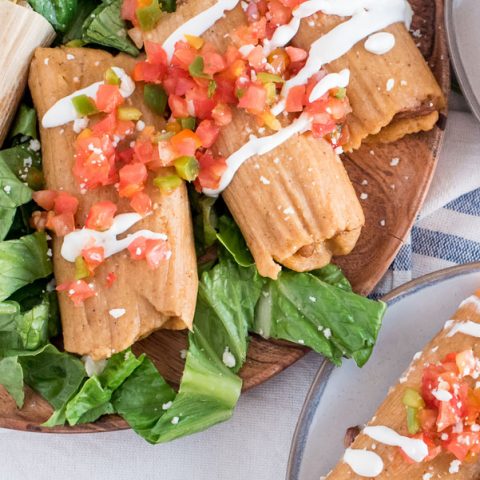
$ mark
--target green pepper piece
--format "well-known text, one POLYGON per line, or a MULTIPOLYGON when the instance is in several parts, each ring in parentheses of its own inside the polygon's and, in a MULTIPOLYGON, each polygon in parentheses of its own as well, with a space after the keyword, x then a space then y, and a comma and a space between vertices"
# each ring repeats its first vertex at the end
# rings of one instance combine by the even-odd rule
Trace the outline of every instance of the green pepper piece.
POLYGON ((192 77, 197 78, 207 79, 211 79, 211 76, 205 73, 204 72, 204 61, 202 57, 201 56, 197 56, 192 62, 189 66, 189 72, 192 77))
POLYGON ((141 31, 150 31, 155 27, 159 20, 162 14, 161 8, 157 0, 152 0, 151 4, 147 6, 138 8, 136 10, 136 16, 138 20, 141 31))
POLYGON ((177 188, 182 184, 182 179, 176 175, 172 174, 170 175, 158 176, 153 180, 153 184, 160 190, 165 193, 171 192, 177 188))
POLYGON ((336 93, 335 92, 335 97, 339 99, 344 99, 346 95, 346 88, 342 87, 339 87, 336 93))
POLYGON ((208 88, 207 92, 208 98, 212 98, 215 93, 217 88, 217 84, 214 80, 210 80, 208 86, 208 88))
POLYGON ((118 76, 112 68, 109 68, 105 73, 105 83, 112 85, 120 85, 121 82, 119 77, 118 76))
POLYGON ((408 407, 412 407, 417 409, 425 407, 425 403, 420 393, 416 390, 412 388, 406 388, 402 400, 403 404, 408 407))
POLYGON ((82 47, 87 43, 81 39, 73 39, 71 40, 65 44, 65 47, 74 48, 78 48, 82 47))
POLYGON ((188 181, 192 181, 198 176, 199 170, 199 164, 195 157, 189 156, 182 156, 173 161, 177 173, 179 177, 183 179, 188 181))
POLYGON ((138 109, 134 107, 119 107, 117 113, 118 119, 120 120, 127 121, 131 120, 132 121, 136 121, 140 119, 142 115, 142 112, 138 109))
POLYGON ((418 419, 418 409, 410 406, 406 406, 407 424, 408 433, 413 435, 417 433, 420 429, 420 427, 418 419))
POLYGON ((284 83, 284 79, 282 78, 278 75, 265 72, 259 72, 257 75, 257 79, 263 83, 271 83, 269 82, 278 83, 284 83))
POLYGON ((98 110, 94 102, 91 98, 86 95, 82 94, 74 97, 71 100, 74 107, 79 116, 89 116, 98 113, 98 110))
POLYGON ((159 85, 153 84, 146 84, 144 87, 144 101, 147 106, 155 113, 159 115, 164 115, 165 111, 167 105, 168 97, 163 87, 159 85))
POLYGON ((184 129, 194 130, 196 125, 196 121, 195 117, 187 117, 185 118, 181 118, 179 119, 181 127, 184 129))
POLYGON ((75 260, 75 279, 77 280, 89 277, 90 273, 87 265, 83 257, 82 256, 78 256, 75 260))

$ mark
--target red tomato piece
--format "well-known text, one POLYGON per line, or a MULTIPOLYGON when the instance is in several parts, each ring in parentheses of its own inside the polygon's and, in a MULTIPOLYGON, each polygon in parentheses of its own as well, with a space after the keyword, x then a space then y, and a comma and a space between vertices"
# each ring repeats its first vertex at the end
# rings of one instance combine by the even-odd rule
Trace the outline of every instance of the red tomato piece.
POLYGON ((186 42, 180 41, 176 43, 174 52, 171 63, 173 66, 177 66, 183 69, 183 70, 188 71, 189 67, 193 61, 198 55, 198 51, 191 46, 186 42))
POLYGON ((475 442, 478 442, 479 434, 471 432, 465 432, 457 434, 451 433, 449 442, 446 444, 445 449, 453 454, 458 460, 463 461, 467 456, 471 448, 476 445, 475 442))
POLYGON ((59 193, 53 190, 39 190, 41 191, 36 191, 32 193, 32 197, 35 202, 42 208, 46 210, 53 210, 54 206, 55 199, 59 193))
POLYGON ((66 291, 67 295, 73 302, 75 306, 79 306, 87 299, 96 295, 95 289, 93 285, 88 283, 83 280, 77 280, 72 282, 68 282, 57 286, 56 289, 58 291, 66 291))
POLYGON ((74 231, 75 227, 74 215, 71 213, 64 213, 49 217, 47 222, 46 227, 53 231, 57 237, 62 237, 74 231))
POLYGON ((436 422, 438 413, 437 410, 424 408, 426 409, 421 409, 418 413, 418 417, 421 427, 422 431, 427 432, 431 432, 435 431, 436 422))
POLYGON ((132 22, 137 19, 136 18, 135 13, 137 6, 137 0, 123 0, 121 7, 121 18, 125 20, 128 20, 132 22))
POLYGON ((146 167, 141 163, 134 163, 123 166, 119 171, 120 184, 119 185, 119 193, 120 197, 130 198, 138 192, 142 191, 144 187, 144 184, 148 176, 146 167))
POLYGON ((112 226, 113 222, 114 216, 117 210, 117 206, 113 202, 109 201, 101 201, 93 204, 89 211, 85 224, 87 228, 95 230, 102 231, 106 230, 112 226))
POLYGON ((203 147, 208 148, 214 144, 217 139, 220 132, 220 128, 211 120, 206 119, 201 121, 197 128, 195 132, 200 139, 203 147))
POLYGON ((54 201, 54 210, 56 214, 69 213, 75 215, 77 211, 79 203, 78 199, 74 196, 66 192, 60 191, 56 197, 54 201))
POLYGON ((327 123, 323 123, 313 122, 312 125, 312 129, 311 127, 312 135, 316 138, 321 138, 335 130, 336 126, 336 124, 332 121, 331 121, 327 123))
POLYGON ((305 85, 298 85, 300 86, 295 86, 290 89, 287 96, 286 103, 286 112, 299 112, 303 111, 305 96, 305 85))
POLYGON ((151 269, 157 269, 162 262, 168 260, 171 256, 172 252, 169 248, 167 241, 160 239, 147 239, 146 244, 145 257, 148 264, 151 269))
POLYGON ((208 75, 213 75, 224 70, 227 67, 226 62, 222 55, 215 51, 209 51, 204 47, 202 50, 202 55, 204 62, 204 73, 208 75))
POLYGON ((138 237, 129 244, 128 249, 130 255, 133 260, 140 260, 145 258, 146 251, 147 245, 147 239, 144 237, 138 237))
POLYGON ((188 104, 186 100, 176 95, 170 95, 168 99, 168 104, 172 113, 175 118, 185 118, 189 116, 188 104))
POLYGON ((268 7, 270 14, 270 19, 271 23, 275 26, 283 25, 287 24, 290 20, 292 16, 292 12, 291 8, 284 6, 280 1, 276 0, 270 0, 268 3, 268 7))
POLYGON ((250 65, 257 71, 263 70, 266 63, 266 59, 264 53, 263 48, 260 44, 253 49, 251 51, 248 55, 247 58, 250 65))
POLYGON ((290 46, 287 46, 285 49, 289 57, 291 62, 302 62, 306 59, 308 55, 307 51, 303 50, 303 49, 290 46))
POLYGON ((212 111, 211 115, 216 124, 220 126, 225 126, 232 122, 232 112, 229 106, 223 103, 218 103, 212 111))
POLYGON ((142 192, 138 192, 133 195, 130 204, 134 211, 138 213, 143 216, 149 214, 152 210, 152 202, 150 197, 146 193, 142 192))
POLYGON ((104 253, 104 248, 100 246, 92 246, 82 250, 81 254, 89 270, 90 274, 93 274, 95 269, 105 260, 104 253))
POLYGON ((190 130, 185 129, 170 138, 170 143, 172 147, 177 154, 177 156, 195 156, 196 150, 202 146, 202 142, 198 135, 190 130))
POLYGON ((195 182, 196 187, 200 190, 203 188, 213 189, 218 188, 221 177, 227 168, 226 159, 223 157, 215 157, 210 150, 206 150, 204 153, 198 152, 196 157, 199 162, 200 166, 199 174, 195 182))
POLYGON ((451 402, 441 401, 439 404, 438 415, 436 425, 437 423, 437 430, 440 432, 451 426, 455 425, 460 419, 457 414, 456 409, 452 406, 451 402))
POLYGON ((92 132, 95 136, 108 135, 113 135, 116 129, 117 121, 115 112, 111 112, 105 116, 102 120, 96 123, 92 128, 92 132))
POLYGON ((147 57, 149 63, 158 65, 162 65, 166 67, 168 63, 167 55, 165 51, 162 46, 162 44, 146 40, 144 43, 144 45, 147 57))
POLYGON ((238 105, 239 108, 244 108, 254 113, 260 113, 264 110, 266 102, 267 94, 265 89, 262 85, 254 84, 250 84, 247 88, 244 94, 240 99, 238 105))
POLYGON ((109 113, 114 111, 119 105, 123 104, 124 99, 120 93, 118 85, 102 84, 99 88, 97 92, 96 99, 96 105, 98 110, 109 113))
POLYGON ((461 376, 463 377, 471 375, 475 372, 476 362, 472 349, 469 349, 462 352, 456 353, 455 361, 461 376))
POLYGON ((149 138, 140 137, 135 141, 134 150, 134 155, 135 159, 142 163, 147 163, 153 160, 155 147, 149 138))

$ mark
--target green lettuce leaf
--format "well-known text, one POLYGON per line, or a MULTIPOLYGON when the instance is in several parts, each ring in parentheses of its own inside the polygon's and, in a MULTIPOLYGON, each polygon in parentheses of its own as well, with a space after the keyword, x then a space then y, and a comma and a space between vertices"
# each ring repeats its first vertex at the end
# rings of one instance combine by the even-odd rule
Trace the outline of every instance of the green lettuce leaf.
POLYGON ((27 186, 16 177, 0 156, 0 240, 3 240, 6 236, 13 222, 17 207, 30 201, 32 197, 30 188, 27 186))
POLYGON ((78 0, 27 0, 33 9, 46 18, 52 25, 57 32, 65 32, 74 19, 78 8, 78 0))
POLYGON ((21 182, 25 182, 31 189, 35 190, 42 189, 44 181, 43 174, 41 170, 41 159, 39 151, 32 150, 29 142, 26 142, 0 151, 0 161, 8 166, 8 167, 21 182))
POLYGON ((248 267, 254 265, 254 260, 241 233, 239 228, 232 218, 226 215, 220 217, 218 224, 218 229, 217 238, 233 257, 238 264, 243 267, 248 267))
POLYGON ((10 138, 14 138, 18 136, 34 138, 35 140, 37 137, 37 117, 35 109, 25 104, 21 104, 16 114, 13 124, 12 128, 10 129, 9 136, 10 138))
POLYGON ((87 43, 93 43, 116 49, 137 57, 139 51, 127 35, 127 27, 125 22, 120 16, 122 0, 107 0, 98 6, 87 18, 83 25, 83 32, 82 39, 87 43))
POLYGON ((73 40, 77 40, 82 38, 83 30, 83 25, 89 16, 98 5, 99 2, 96 0, 80 0, 78 3, 78 7, 75 16, 73 20, 66 31, 65 31, 61 40, 63 44, 65 44, 73 40))
POLYGON ((25 236, 19 239, 0 242, 0 270, 2 274, 0 277, 0 301, 4 300, 21 287, 30 283, 38 279, 46 277, 52 273, 52 267, 51 262, 47 254, 48 247, 45 233, 36 233, 31 235, 25 236))
POLYGON ((0 362, 0 382, 12 397, 15 401, 18 408, 22 408, 24 402, 23 373, 23 369, 18 361, 18 357, 14 356, 1 359, 0 362))

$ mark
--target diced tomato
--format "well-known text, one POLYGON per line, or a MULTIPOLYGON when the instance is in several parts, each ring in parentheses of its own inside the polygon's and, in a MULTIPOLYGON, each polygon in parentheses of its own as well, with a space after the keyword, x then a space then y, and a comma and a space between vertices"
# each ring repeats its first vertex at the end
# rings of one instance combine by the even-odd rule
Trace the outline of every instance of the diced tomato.
POLYGON ((196 157, 200 165, 200 171, 195 182, 196 187, 200 190, 204 188, 214 189, 218 188, 221 178, 227 167, 226 160, 224 157, 215 157, 209 149, 205 153, 197 152, 196 157))
POLYGON ((96 105, 98 110, 109 113, 114 111, 119 105, 123 104, 124 99, 120 93, 118 85, 103 84, 98 87, 96 98, 96 105))
POLYGON ((66 291, 67 295, 73 302, 75 306, 79 306, 87 299, 96 295, 95 289, 93 285, 89 284, 83 280, 77 280, 72 282, 68 282, 57 286, 56 289, 58 291, 66 291))
POLYGON ((143 192, 138 192, 133 195, 130 204, 134 211, 138 213, 143 216, 146 215, 152 211, 152 202, 150 196, 143 192))
POLYGON ((336 126, 335 122, 331 121, 325 123, 313 122, 311 127, 312 135, 316 138, 322 138, 326 135, 334 131, 336 127, 336 126))
POLYGON ((66 192, 60 191, 57 195, 54 201, 54 210, 56 214, 69 213, 75 215, 77 211, 79 203, 78 199, 74 196, 66 192))
POLYGON ((148 239, 146 242, 145 258, 150 268, 154 269, 158 268, 161 263, 166 260, 170 258, 172 253, 168 246, 167 241, 160 239, 155 240, 153 239, 148 239))
POLYGON ((280 1, 276 0, 270 0, 268 3, 268 7, 270 14, 270 19, 271 23, 275 26, 283 25, 287 24, 290 20, 292 16, 292 10, 288 7, 284 6, 280 1))
POLYGON ((170 95, 168 99, 168 104, 172 112, 172 115, 176 118, 185 118, 189 116, 188 104, 186 100, 176 95, 170 95))
POLYGON ((54 206, 55 199, 59 193, 53 190, 40 190, 32 193, 32 197, 35 202, 41 207, 46 210, 53 210, 54 206))
POLYGON ((145 61, 136 63, 133 71, 132 76, 133 80, 137 82, 142 81, 150 83, 160 83, 164 78, 166 74, 167 70, 166 66, 162 64, 153 64, 145 61))
POLYGON ((451 426, 456 424, 459 420, 458 416, 455 409, 450 402, 445 401, 441 401, 439 404, 438 414, 437 421, 437 430, 440 432, 451 426))
POLYGON ((138 192, 142 191, 144 187, 144 184, 148 176, 146 167, 141 163, 134 163, 123 166, 119 171, 120 184, 119 185, 119 193, 120 197, 130 198, 138 192))
POLYGON ((71 213, 64 213, 49 217, 47 223, 46 227, 53 231, 57 237, 62 237, 74 231, 75 227, 74 215, 71 213))
POLYGON ((426 409, 421 409, 418 413, 418 417, 422 431, 426 432, 430 432, 435 430, 436 423, 437 417, 437 410, 424 408, 426 409))
POLYGON ((226 64, 228 66, 232 65, 235 61, 240 59, 243 57, 238 49, 238 48, 230 44, 229 44, 226 51, 224 55, 226 64))
POLYGON ((280 0, 281 3, 285 6, 293 10, 296 7, 303 2, 301 1, 303 0, 280 0))
POLYGON ((458 460, 462 461, 466 458, 468 454, 470 449, 474 446, 478 444, 479 438, 479 434, 472 432, 457 433, 459 434, 451 433, 449 442, 445 446, 446 450, 452 453, 458 460))
POLYGON ((235 86, 234 82, 224 78, 217 78, 216 81, 217 88, 213 97, 214 100, 219 103, 223 103, 229 105, 233 105, 237 103, 237 98, 235 94, 235 86))
POLYGON ((266 59, 264 53, 262 45, 258 45, 248 54, 247 59, 250 65, 257 71, 263 70, 266 63, 266 59))
POLYGON ((154 153, 155 147, 149 138, 141 137, 137 139, 133 148, 134 150, 134 155, 135 159, 142 163, 147 163, 153 160, 154 153))
POLYGON ((111 112, 105 116, 102 120, 98 122, 92 127, 92 131, 95 136, 100 136, 106 134, 111 136, 114 132, 117 124, 116 116, 115 112, 111 112))
POLYGON ((202 142, 198 135, 190 130, 185 129, 170 138, 170 143, 173 148, 177 153, 177 156, 195 156, 196 150, 202 146, 202 142))
POLYGON ((160 141, 157 146, 158 148, 158 160, 154 162, 151 162, 148 166, 150 169, 155 170, 161 167, 169 166, 178 155, 172 146, 169 141, 160 141))
POLYGON ((117 274, 116 276, 115 272, 109 272, 106 277, 106 283, 108 288, 112 287, 112 286, 117 279, 117 274))
POLYGON ((149 63, 154 64, 167 66, 168 61, 166 53, 162 46, 162 44, 146 40, 144 44, 147 57, 149 63))
POLYGON ((232 122, 232 112, 229 106, 223 103, 218 103, 212 111, 211 114, 213 119, 217 125, 221 126, 225 126, 232 122))
POLYGON ((197 128, 195 132, 200 139, 203 147, 208 148, 214 144, 217 139, 220 132, 220 128, 211 120, 206 119, 201 121, 197 128))
POLYGON ((95 203, 90 209, 85 223, 85 225, 87 228, 95 230, 102 231, 106 230, 112 226, 113 222, 114 216, 117 210, 117 206, 113 202, 109 201, 103 201, 95 203))
POLYGON ((268 55, 267 59, 274 73, 279 75, 283 75, 286 71, 290 64, 290 59, 288 55, 284 49, 278 48, 273 51, 268 55))
POLYGON ((204 73, 208 75, 213 75, 220 72, 226 68, 226 62, 222 55, 217 52, 213 49, 208 49, 208 45, 206 43, 202 50, 202 57, 204 61, 204 73))
POLYGON ((255 84, 250 84, 247 88, 244 94, 240 99, 238 105, 239 108, 244 108, 254 113, 260 113, 264 110, 267 96, 265 88, 261 85, 255 84))
POLYGON ((303 111, 304 102, 305 98, 305 85, 298 85, 300 86, 295 86, 290 89, 287 96, 286 103, 286 112, 299 112, 303 111))
POLYGON ((475 371, 476 363, 474 355, 472 349, 469 349, 456 354, 455 361, 461 376, 463 377, 471 375, 475 371))
POLYGON ((308 53, 304 50, 303 49, 290 46, 286 46, 285 50, 289 57, 291 62, 301 62, 307 59, 308 53))
POLYGON ((133 260, 140 260, 145 258, 146 251, 147 247, 147 239, 144 237, 138 237, 129 244, 128 249, 130 255, 133 260))
POLYGON ((132 22, 137 19, 136 18, 135 13, 137 6, 137 0, 123 0, 121 7, 121 18, 125 20, 128 20, 132 22))
POLYGON ((100 246, 92 246, 82 250, 81 254, 89 270, 90 274, 93 274, 95 269, 105 260, 104 254, 105 256, 104 248, 100 246))
POLYGON ((173 66, 177 66, 187 71, 188 71, 189 67, 194 60, 198 55, 198 51, 191 46, 186 42, 180 41, 176 43, 174 52, 171 63, 173 66))

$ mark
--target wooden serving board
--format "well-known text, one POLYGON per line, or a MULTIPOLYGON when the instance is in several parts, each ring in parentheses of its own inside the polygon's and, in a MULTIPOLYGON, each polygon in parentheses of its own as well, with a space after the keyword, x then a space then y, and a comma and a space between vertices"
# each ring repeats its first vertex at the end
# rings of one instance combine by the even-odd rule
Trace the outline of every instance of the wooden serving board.
MULTIPOLYGON (((368 294, 385 273, 409 232, 423 203, 433 176, 444 134, 446 112, 431 132, 409 136, 393 144, 362 147, 359 151, 344 157, 345 164, 358 195, 367 194, 361 196, 366 218, 366 224, 357 246, 351 254, 337 260, 358 293, 368 294)), ((31 431, 73 433, 107 431, 129 428, 126 422, 117 416, 106 416, 94 423, 70 427, 44 428, 40 426, 51 414, 51 406, 37 394, 27 388, 25 404, 22 410, 18 410, 6 391, 0 386, 0 427, 31 431)), ((450 70, 443 19, 444 13, 443 0, 409 0, 415 12, 412 28, 415 32, 419 47, 427 59, 444 92, 448 96, 450 85, 450 70)), ((241 372, 246 390, 262 383, 291 365, 305 354, 308 349, 285 342, 267 341, 255 336, 251 342, 246 363, 241 372)), ((134 353, 146 352, 166 379, 177 385, 183 370, 183 361, 180 356, 180 350, 187 348, 186 334, 182 332, 159 331, 134 345, 134 353)))

